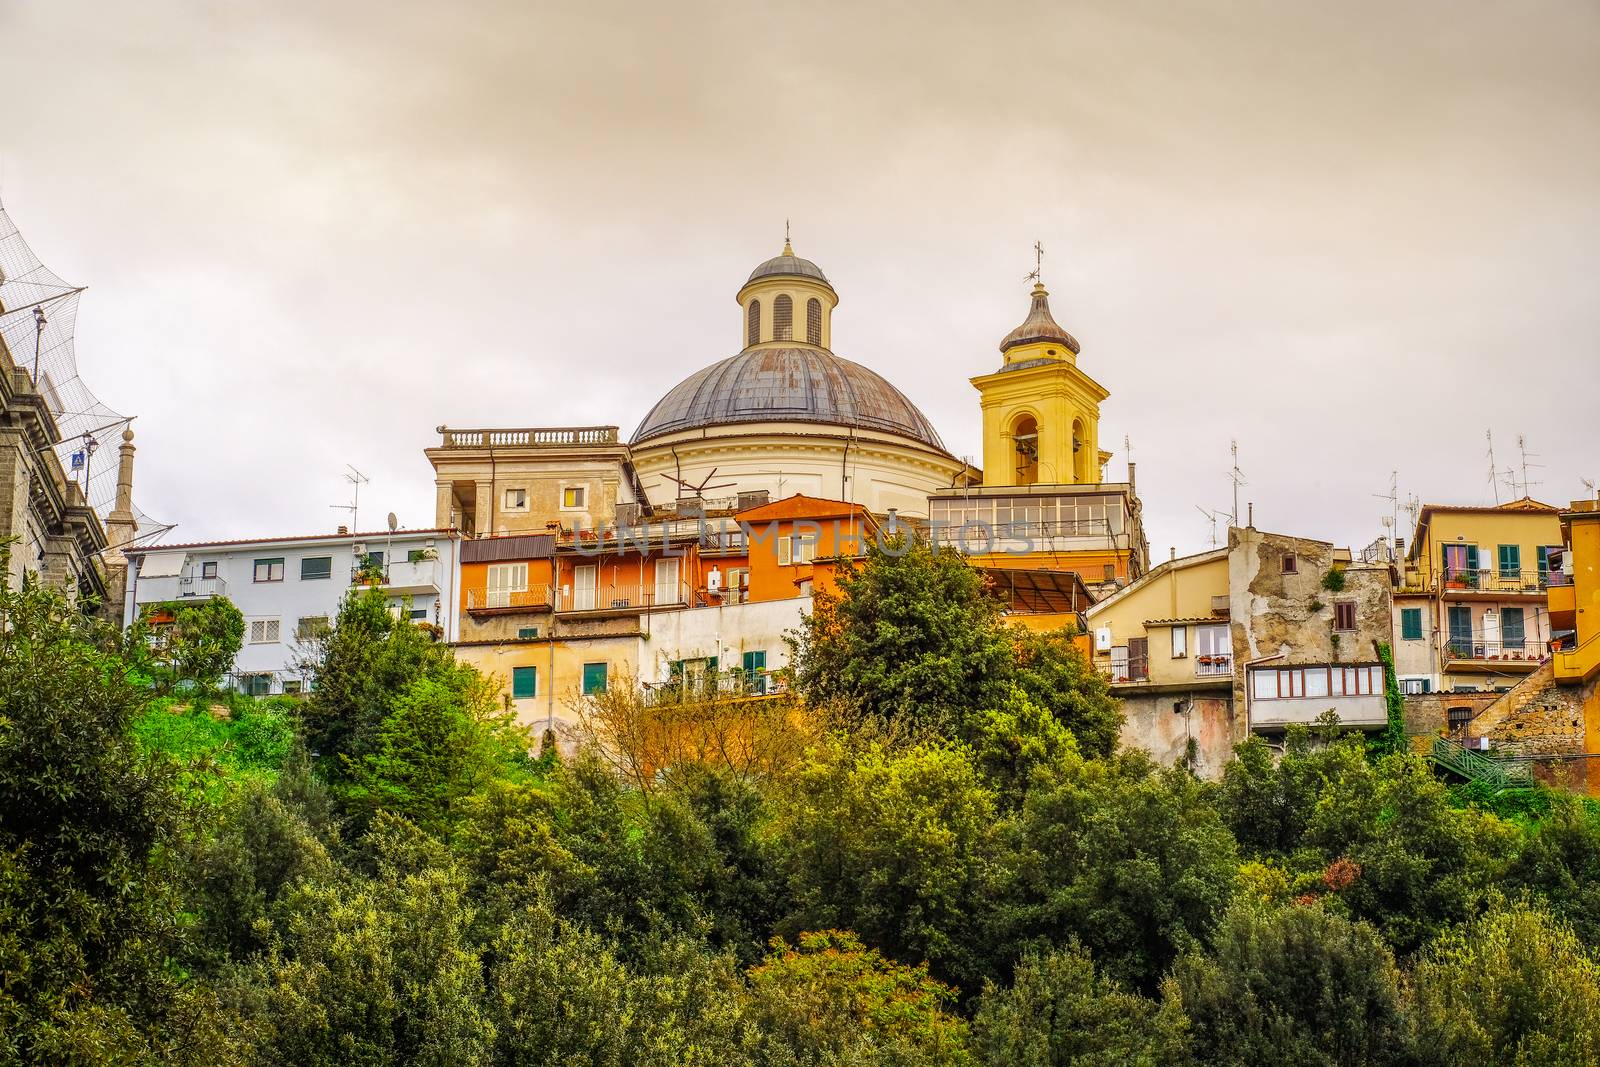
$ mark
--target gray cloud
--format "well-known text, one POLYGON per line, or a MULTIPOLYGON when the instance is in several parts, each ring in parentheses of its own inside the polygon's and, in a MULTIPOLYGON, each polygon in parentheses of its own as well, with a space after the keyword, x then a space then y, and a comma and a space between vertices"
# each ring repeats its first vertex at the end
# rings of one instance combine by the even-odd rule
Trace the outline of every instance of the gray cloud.
POLYGON ((6 204, 43 259, 88 291, 79 323, 79 360, 107 403, 139 414, 141 504, 198 537, 319 530, 337 521, 345 461, 370 473, 368 523, 392 507, 409 526, 431 521, 431 475, 421 454, 437 424, 635 423, 660 392, 739 345, 734 292, 752 264, 776 251, 784 218, 841 291, 835 347, 899 383, 962 454, 980 446, 972 376, 996 366, 996 342, 1025 312, 1030 243, 1042 238, 1057 317, 1085 343, 1081 364, 1111 389, 1102 438, 1133 441, 1153 550, 1204 548, 1206 525, 1193 508, 1227 503, 1227 441, 1236 436, 1262 525, 1359 544, 1376 535, 1389 471, 1426 500, 1491 500, 1483 433, 1493 428, 1505 467, 1520 431, 1540 455, 1535 495, 1562 503, 1600 472, 1594 279, 1600 272, 1600 8, 1584 3, 809 4, 185 4, 14 0, 0 8, 7 121, 0 142, 6 204))

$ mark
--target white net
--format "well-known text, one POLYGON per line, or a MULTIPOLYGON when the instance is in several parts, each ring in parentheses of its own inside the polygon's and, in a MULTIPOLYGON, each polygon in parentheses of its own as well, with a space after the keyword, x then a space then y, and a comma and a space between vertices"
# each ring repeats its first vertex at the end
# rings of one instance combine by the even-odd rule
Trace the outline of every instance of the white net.
MULTIPOLYGON (((37 258, 4 208, 0 204, 0 339, 15 366, 30 373, 56 420, 62 439, 56 451, 66 474, 84 488, 88 500, 103 521, 115 503, 119 445, 126 418, 98 400, 81 375, 75 349, 75 324, 82 290, 61 279, 37 258)), ((167 528, 135 507, 139 543, 148 543, 167 528)))

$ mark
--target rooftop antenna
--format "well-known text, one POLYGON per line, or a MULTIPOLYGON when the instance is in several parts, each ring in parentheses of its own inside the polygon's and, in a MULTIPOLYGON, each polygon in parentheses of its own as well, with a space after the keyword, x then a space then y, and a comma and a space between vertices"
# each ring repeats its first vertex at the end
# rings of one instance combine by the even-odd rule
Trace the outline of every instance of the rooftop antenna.
POLYGON ((1390 537, 1398 524, 1399 504, 1397 487, 1398 481, 1398 471, 1391 471, 1390 485, 1388 494, 1373 494, 1377 499, 1389 501, 1391 514, 1382 518, 1382 523, 1390 532, 1390 537))
POLYGON ((1493 492, 1496 506, 1500 503, 1499 494, 1498 473, 1495 462, 1492 438, 1492 429, 1486 429, 1486 438, 1488 445, 1489 481, 1493 492))
POLYGON ((352 503, 348 505, 329 505, 334 509, 350 511, 350 528, 352 532, 359 530, 358 519, 359 491, 362 484, 368 483, 370 479, 351 465, 347 464, 348 473, 342 475, 343 479, 352 484, 352 503))
POLYGON ((1420 499, 1414 494, 1409 494, 1403 507, 1408 517, 1408 529, 1414 530, 1420 513, 1420 499))
POLYGON ((1596 480, 1587 478, 1580 478, 1580 480, 1587 490, 1594 493, 1596 501, 1600 501, 1600 489, 1596 489, 1596 480))
POLYGON ((1209 536, 1209 546, 1213 549, 1217 548, 1219 544, 1217 532, 1217 521, 1219 517, 1227 514, 1219 511, 1212 510, 1196 505, 1197 510, 1208 520, 1210 529, 1209 536))
POLYGON ((1133 462, 1132 457, 1131 440, 1129 436, 1125 434, 1124 441, 1124 451, 1125 463, 1129 470, 1128 480, 1132 482, 1132 466, 1133 462))
POLYGON ((1233 487, 1233 508, 1230 518, 1231 526, 1238 526, 1238 518, 1239 514, 1238 503, 1239 487, 1248 484, 1238 464, 1238 446, 1237 439, 1232 439, 1231 444, 1232 465, 1229 473, 1229 477, 1233 487))
POLYGON ((1539 454, 1529 452, 1526 447, 1525 436, 1518 433, 1517 442, 1521 458, 1522 496, 1529 496, 1531 485, 1538 484, 1542 486, 1542 482, 1531 482, 1528 477, 1529 468, 1540 469, 1544 465, 1529 462, 1530 457, 1536 458, 1539 454))
POLYGON ((1041 241, 1035 241, 1033 247, 1036 259, 1036 265, 1034 270, 1025 276, 1025 281, 1032 281, 1042 284, 1042 262, 1043 250, 1041 241))

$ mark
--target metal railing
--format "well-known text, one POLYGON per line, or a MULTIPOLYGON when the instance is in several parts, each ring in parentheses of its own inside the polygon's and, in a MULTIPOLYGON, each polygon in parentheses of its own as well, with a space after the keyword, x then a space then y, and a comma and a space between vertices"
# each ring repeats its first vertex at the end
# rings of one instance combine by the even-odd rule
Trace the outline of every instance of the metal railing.
POLYGON ((178 597, 183 598, 192 598, 203 599, 226 595, 227 584, 220 576, 198 577, 191 575, 183 575, 178 579, 178 597))
POLYGON ((987 541, 1039 541, 1057 538, 1104 538, 1115 542, 1122 536, 1112 530, 1109 522, 1104 519, 990 522, 975 516, 952 516, 940 520, 931 527, 931 538, 935 546, 961 544, 969 546, 987 541))
POLYGON ((646 703, 653 705, 692 703, 724 697, 747 697, 780 695, 788 690, 784 676, 777 670, 764 670, 752 672, 736 669, 729 671, 710 671, 699 675, 673 678, 661 683, 645 683, 644 690, 646 703))
POLYGON ((1445 638, 1444 654, 1446 661, 1467 660, 1484 660, 1541 662, 1546 653, 1543 642, 1531 637, 1506 637, 1502 635, 1487 637, 1481 633, 1468 634, 1458 634, 1445 638))
POLYGON ((1495 791, 1511 788, 1530 788, 1534 783, 1531 761, 1525 759, 1488 757, 1467 749, 1450 738, 1438 737, 1434 741, 1430 755, 1434 762, 1469 780, 1485 784, 1495 791))
POLYGON ((1216 654, 1212 655, 1198 655, 1195 661, 1195 676, 1200 677, 1214 677, 1231 675, 1233 668, 1232 656, 1227 654, 1216 654))
POLYGON ((1548 587, 1549 573, 1521 569, 1507 570, 1480 567, 1475 569, 1457 568, 1447 568, 1440 573, 1438 581, 1444 590, 1460 590, 1490 593, 1535 593, 1548 587))
POLYGON ((647 582, 640 584, 604 584, 594 588, 582 588, 568 585, 561 588, 556 599, 555 609, 560 612, 623 611, 685 606, 689 601, 689 589, 686 583, 661 583, 647 582))
POLYGON ((549 608, 553 605, 552 588, 547 584, 538 584, 523 590, 503 590, 469 589, 467 593, 467 608, 468 612, 494 610, 540 610, 549 608))
POLYGON ((575 427, 453 429, 446 427, 438 427, 444 448, 530 447, 555 448, 581 446, 610 445, 618 443, 618 426, 587 426, 575 427))

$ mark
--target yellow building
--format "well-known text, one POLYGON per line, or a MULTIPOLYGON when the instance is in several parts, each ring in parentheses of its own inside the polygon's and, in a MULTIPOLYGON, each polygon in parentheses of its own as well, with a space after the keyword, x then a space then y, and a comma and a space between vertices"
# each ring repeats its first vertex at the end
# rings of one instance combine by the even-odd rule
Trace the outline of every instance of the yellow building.
POLYGON ((1002 367, 971 380, 980 395, 984 457, 982 485, 940 491, 929 498, 929 516, 935 542, 954 545, 981 566, 1075 571, 1100 597, 1137 579, 1148 567, 1148 553, 1131 462, 1126 484, 1106 482, 1103 473, 1111 453, 1100 449, 1100 405, 1110 394, 1077 365, 1080 343, 1053 319, 1044 285, 1035 284, 1027 318, 1001 340, 1002 367))
POLYGON ((1508 689, 1547 660, 1551 628, 1546 602, 1551 554, 1560 548, 1561 529, 1557 508, 1526 498, 1501 505, 1480 507, 1430 504, 1422 507, 1396 591, 1397 672, 1406 691, 1508 689))

